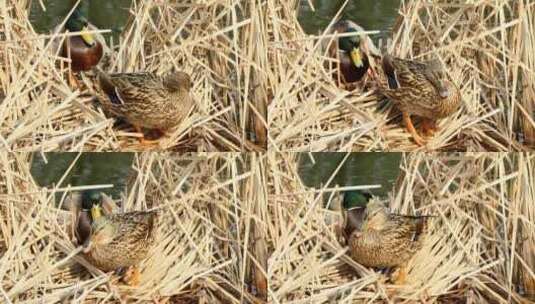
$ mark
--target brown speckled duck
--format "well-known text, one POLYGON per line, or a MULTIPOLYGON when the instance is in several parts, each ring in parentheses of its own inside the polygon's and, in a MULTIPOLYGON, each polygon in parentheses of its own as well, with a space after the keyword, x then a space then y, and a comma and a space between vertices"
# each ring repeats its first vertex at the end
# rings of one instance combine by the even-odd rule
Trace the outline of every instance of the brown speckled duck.
POLYGON ((403 115, 403 119, 408 130, 412 135, 415 141, 419 145, 424 145, 425 141, 416 131, 410 117, 412 115, 423 117, 422 126, 426 135, 431 135, 436 128, 436 119, 444 118, 456 112, 460 106, 462 101, 459 88, 454 84, 445 78, 442 69, 437 61, 433 61, 424 63, 396 58, 389 55, 384 55, 382 62, 383 69, 387 77, 388 87, 382 89, 383 94, 389 98, 401 111, 403 115))
POLYGON ((158 213, 155 211, 138 211, 123 213, 111 213, 113 209, 102 209, 100 203, 93 203, 90 214, 90 218, 86 217, 79 217, 84 220, 78 223, 78 231, 84 231, 88 229, 81 229, 87 226, 89 220, 90 226, 89 233, 85 238, 83 245, 84 249, 83 251, 87 260, 96 267, 104 271, 127 270, 123 280, 128 284, 134 286, 139 283, 139 271, 136 266, 147 257, 150 250, 153 246, 155 242, 158 225, 158 213))
POLYGON ((392 267, 400 267, 400 271, 396 281, 397 284, 402 284, 405 279, 405 271, 404 267, 406 262, 411 259, 414 254, 422 248, 424 238, 427 232, 427 218, 430 216, 408 216, 389 213, 381 201, 376 198, 372 198, 366 206, 365 217, 361 229, 354 230, 350 235, 349 242, 351 255, 353 259, 364 266, 381 268, 392 267))
MULTIPOLYGON (((122 73, 108 74, 97 68, 99 86, 97 93, 99 99, 106 110, 114 115, 124 118, 133 125, 137 132, 142 133, 142 128, 157 129, 163 133, 181 123, 186 117, 194 104, 190 91, 192 84, 189 75, 183 72, 172 72, 162 76, 147 72, 131 73, 122 73)), ((142 138, 142 143, 148 142, 142 138)))

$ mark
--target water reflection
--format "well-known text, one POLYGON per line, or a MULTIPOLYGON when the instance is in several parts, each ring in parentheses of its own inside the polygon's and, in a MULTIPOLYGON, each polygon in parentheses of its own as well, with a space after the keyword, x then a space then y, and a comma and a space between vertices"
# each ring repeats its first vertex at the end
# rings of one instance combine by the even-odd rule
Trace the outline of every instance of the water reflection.
MULTIPOLYGON (((379 38, 386 38, 391 30, 397 15, 397 11, 400 4, 400 0, 378 0, 374 1, 366 0, 350 0, 341 13, 341 18, 351 20, 362 26, 367 30, 382 30, 380 34, 372 36, 375 41, 379 38)), ((310 6, 308 0, 301 0, 299 10, 299 21, 307 34, 317 34, 325 29, 331 20, 342 6, 346 0, 310 0, 316 10, 313 10, 310 6)))
MULTIPOLYGON (((85 0, 80 3, 82 11, 91 23, 101 29, 111 29, 114 40, 116 42, 129 16, 129 10, 132 0, 116 0, 112 1, 104 0, 85 0)), ((30 12, 30 20, 37 32, 42 33, 47 33, 53 30, 55 26, 62 22, 77 1, 53 0, 44 2, 45 10, 40 6, 40 1, 32 1, 30 12)), ((105 32, 104 36, 109 40, 110 34, 105 32)))
MULTIPOLYGON (((64 187, 70 184, 72 186, 80 186, 102 184, 114 184, 113 188, 102 190, 102 191, 115 197, 119 197, 121 192, 125 189, 127 179, 131 172, 131 166, 134 154, 132 153, 83 153, 65 179, 61 186, 64 187)), ((45 153, 48 163, 45 162, 40 153, 35 153, 31 168, 32 175, 37 183, 43 187, 51 187, 58 183, 62 176, 79 154, 77 153, 45 153)))
MULTIPOLYGON (((390 192, 399 173, 399 166, 401 159, 401 153, 351 153, 328 187, 341 186, 350 186, 379 184, 383 187, 370 190, 374 195, 385 196, 390 192)), ((306 186, 318 188, 326 183, 334 171, 346 155, 346 153, 312 153, 315 163, 313 163, 307 153, 301 154, 299 158, 299 174, 303 182, 306 186)))

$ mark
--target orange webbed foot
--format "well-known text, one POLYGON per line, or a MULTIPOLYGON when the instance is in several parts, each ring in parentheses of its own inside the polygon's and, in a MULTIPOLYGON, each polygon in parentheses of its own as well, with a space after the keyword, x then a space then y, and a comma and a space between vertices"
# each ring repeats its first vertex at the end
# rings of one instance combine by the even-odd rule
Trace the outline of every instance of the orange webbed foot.
POLYGON ((140 282, 140 279, 141 275, 138 268, 135 266, 130 266, 126 271, 122 279, 124 283, 130 286, 138 286, 140 282))
POLYGON ((407 276, 407 272, 406 267, 405 265, 401 265, 394 274, 395 278, 394 277, 393 283, 396 285, 405 285, 407 276))
POLYGON ((437 129, 437 126, 435 121, 430 119, 424 118, 422 121, 422 129, 423 131, 425 136, 429 136, 430 137, 434 135, 437 129))
POLYGON ((136 132, 141 134, 143 136, 139 138, 140 145, 147 147, 158 145, 159 141, 159 139, 154 139, 156 140, 150 139, 146 139, 143 131, 142 128, 136 125, 133 125, 134 128, 136 132))
POLYGON ((415 129, 409 114, 405 112, 403 112, 403 120, 407 129, 412 136, 415 142, 420 146, 421 146, 425 145, 425 140, 417 133, 416 129, 415 129))

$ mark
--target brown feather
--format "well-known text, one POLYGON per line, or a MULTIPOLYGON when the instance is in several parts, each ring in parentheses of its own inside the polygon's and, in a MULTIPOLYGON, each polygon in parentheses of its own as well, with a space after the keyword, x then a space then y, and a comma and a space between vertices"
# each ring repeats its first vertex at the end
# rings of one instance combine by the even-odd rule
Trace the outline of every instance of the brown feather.
POLYGON ((456 112, 461 103, 461 98, 459 89, 452 83, 444 78, 443 72, 439 66, 435 61, 424 63, 396 58, 389 55, 384 55, 382 63, 383 69, 387 77, 388 82, 388 86, 382 89, 382 92, 395 104, 399 107, 401 111, 427 118, 433 120, 446 117, 456 112))
POLYGON ((114 115, 124 118, 136 126, 164 130, 171 128, 179 124, 186 116, 194 104, 189 92, 191 81, 187 74, 180 72, 173 73, 163 77, 148 72, 134 73, 126 73, 108 74, 98 69, 98 79, 100 88, 97 93, 101 102, 106 109, 114 115))
POLYGON ((363 265, 371 267, 391 267, 398 266, 410 259, 416 252, 422 248, 424 237, 427 232, 426 227, 426 222, 429 217, 409 216, 405 216, 387 213, 385 208, 383 207, 377 211, 366 215, 365 222, 362 231, 355 231, 351 234, 349 242, 352 256, 355 260, 363 265))
POLYGON ((122 213, 114 214, 107 216, 103 219, 104 223, 99 230, 99 223, 94 222, 92 227, 91 242, 90 250, 86 254, 87 259, 93 264, 104 271, 109 271, 138 264, 147 257, 150 250, 155 243, 158 224, 158 213, 155 211, 146 212, 136 211, 134 212, 122 213))

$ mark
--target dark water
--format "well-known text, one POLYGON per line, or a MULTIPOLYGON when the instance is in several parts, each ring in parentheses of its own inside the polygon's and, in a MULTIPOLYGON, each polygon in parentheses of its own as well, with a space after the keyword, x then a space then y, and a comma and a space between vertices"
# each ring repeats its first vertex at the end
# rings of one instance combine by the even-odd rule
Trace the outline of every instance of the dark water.
MULTIPOLYGON (((383 31, 378 35, 372 36, 373 41, 379 38, 385 38, 389 35, 397 15, 397 11, 401 0, 350 0, 341 14, 341 19, 348 19, 360 25, 367 30, 378 30, 383 31)), ((315 11, 310 6, 308 0, 301 0, 298 18, 305 32, 312 34, 317 34, 325 29, 335 15, 345 2, 344 0, 309 0, 313 4, 315 11)))
MULTIPOLYGON (((100 29, 112 29, 113 38, 116 42, 129 16, 129 10, 132 0, 84 0, 80 3, 83 12, 88 20, 100 29)), ((75 3, 77 1, 63 0, 54 0, 42 1, 47 11, 43 11, 39 1, 33 0, 30 11, 30 20, 37 32, 42 33, 47 33, 53 30, 55 26, 62 22, 75 3)), ((103 35, 109 40, 110 34, 107 33, 103 35)))
MULTIPOLYGON (((134 155, 133 153, 82 153, 67 177, 60 187, 65 187, 70 184, 72 186, 79 186, 103 184, 114 184, 113 188, 101 190, 117 199, 120 195, 125 188, 128 177, 131 172, 131 167, 134 155)), ((31 172, 36 182, 41 186, 51 187, 57 183, 78 155, 78 153, 45 153, 48 163, 45 163, 40 153, 35 153, 32 164, 31 172)))
MULTIPOLYGON (((401 153, 363 153, 352 153, 345 162, 334 178, 330 187, 339 186, 351 186, 381 184, 381 188, 369 190, 375 195, 385 196, 391 191, 394 183, 399 173, 399 166, 401 159, 401 153)), ((347 154, 345 153, 312 153, 316 164, 312 164, 308 153, 301 153, 299 160, 299 174, 304 184, 310 187, 318 188, 326 183, 334 171, 347 154)))

